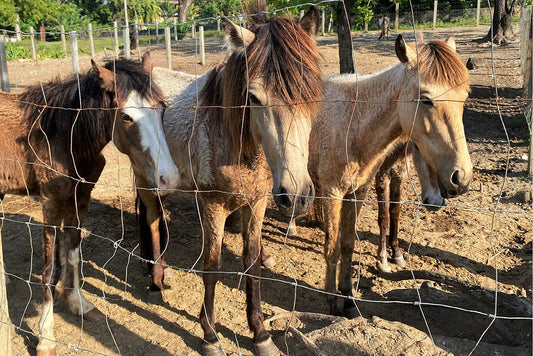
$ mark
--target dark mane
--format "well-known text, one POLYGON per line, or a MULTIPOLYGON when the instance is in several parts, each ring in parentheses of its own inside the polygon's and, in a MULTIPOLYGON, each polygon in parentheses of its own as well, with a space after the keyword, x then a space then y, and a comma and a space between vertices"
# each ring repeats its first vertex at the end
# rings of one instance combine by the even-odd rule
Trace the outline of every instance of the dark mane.
POLYGON ((20 106, 25 111, 21 123, 31 129, 29 136, 30 143, 39 146, 48 143, 61 146, 66 152, 70 152, 70 141, 74 143, 72 149, 76 160, 86 157, 94 157, 95 152, 100 150, 111 138, 111 129, 118 105, 126 100, 127 95, 134 89, 146 98, 152 98, 156 101, 163 102, 162 90, 151 80, 151 74, 145 70, 140 63, 124 60, 106 62, 105 68, 115 72, 116 91, 118 95, 112 92, 105 91, 101 86, 97 77, 92 71, 79 75, 79 85, 77 77, 73 75, 63 80, 57 78, 41 85, 34 85, 27 88, 20 98, 20 106), (81 91, 81 111, 80 109, 80 92, 81 91))
MULTIPOLYGON (((323 86, 319 64, 319 51, 313 39, 295 22, 286 18, 273 18, 267 23, 253 25, 250 30, 255 33, 255 38, 245 51, 237 51, 232 53, 227 60, 209 73, 206 85, 201 89, 200 98, 203 106, 222 106, 226 109, 210 109, 219 111, 223 119, 228 126, 233 148, 237 150, 241 149, 241 129, 243 114, 243 109, 239 107, 247 104, 247 80, 261 79, 270 94, 290 106, 291 110, 306 113, 310 115, 317 111, 322 96, 323 86), (229 106, 238 108, 227 108, 229 106)), ((250 142, 242 142, 242 154, 245 159, 253 158, 256 153, 250 142)), ((244 129, 243 136, 247 141, 251 141, 249 121, 249 112, 245 108, 244 119, 244 129)))
POLYGON ((454 88, 463 88, 469 92, 469 77, 467 69, 456 52, 444 41, 432 41, 419 47, 418 67, 421 75, 424 80, 435 82, 438 84, 454 88))

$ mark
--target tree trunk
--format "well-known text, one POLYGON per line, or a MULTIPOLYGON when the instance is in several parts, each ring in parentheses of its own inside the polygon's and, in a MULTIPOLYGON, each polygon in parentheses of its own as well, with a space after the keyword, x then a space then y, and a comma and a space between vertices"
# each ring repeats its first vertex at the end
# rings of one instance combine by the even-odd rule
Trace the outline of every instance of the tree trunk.
POLYGON ((339 49, 340 69, 340 73, 354 73, 353 46, 351 35, 351 28, 349 20, 355 0, 347 0, 343 1, 339 1, 336 8, 337 16, 337 26, 339 49))
POLYGON ((178 22, 181 23, 186 22, 187 18, 188 10, 192 3, 192 0, 179 0, 178 7, 178 22))
POLYGON ((495 43, 500 44, 507 41, 513 40, 515 36, 512 31, 512 24, 511 20, 514 13, 514 8, 517 0, 496 0, 494 6, 494 13, 492 21, 492 27, 489 31, 487 35, 482 39, 488 41, 494 40, 495 43))

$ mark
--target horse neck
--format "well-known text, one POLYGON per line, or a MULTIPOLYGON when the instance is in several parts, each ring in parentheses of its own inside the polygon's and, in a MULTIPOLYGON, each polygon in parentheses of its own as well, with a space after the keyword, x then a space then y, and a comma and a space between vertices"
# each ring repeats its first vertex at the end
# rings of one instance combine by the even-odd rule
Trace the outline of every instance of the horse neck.
POLYGON ((340 126, 346 129, 350 124, 350 130, 348 140, 350 149, 353 155, 356 155, 361 162, 368 163, 388 151, 391 145, 399 139, 402 133, 398 113, 398 104, 397 100, 403 85, 405 84, 405 68, 401 63, 374 74, 356 77, 352 75, 349 84, 345 85, 344 92, 346 99, 358 101, 353 115, 344 115, 345 122, 340 126), (361 147, 366 148, 361 151, 361 147))

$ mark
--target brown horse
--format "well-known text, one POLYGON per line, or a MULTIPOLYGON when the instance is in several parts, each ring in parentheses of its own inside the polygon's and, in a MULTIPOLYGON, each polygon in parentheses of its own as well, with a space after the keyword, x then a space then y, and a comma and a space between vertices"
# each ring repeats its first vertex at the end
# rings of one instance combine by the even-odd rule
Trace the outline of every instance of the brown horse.
MULTIPOLYGON (((472 165, 467 147, 462 120, 463 107, 469 91, 467 70, 455 51, 455 42, 451 37, 447 42, 433 41, 416 48, 408 47, 400 34, 395 43, 396 53, 401 63, 377 73, 365 76, 353 75, 343 75, 326 78, 324 96, 326 100, 311 134, 310 142, 318 143, 310 146, 310 173, 321 197, 320 202, 323 206, 324 216, 326 273, 325 288, 327 292, 336 293, 337 265, 340 257, 339 290, 346 297, 352 297, 352 286, 351 268, 355 237, 356 217, 366 193, 366 188, 375 175, 393 144, 400 140, 411 139, 417 146, 425 161, 436 174, 442 197, 449 198, 466 192, 472 176, 472 165)), ((351 317, 357 314, 351 298, 345 298, 344 314, 351 317)), ((328 301, 331 314, 340 314, 341 310, 337 304, 337 298, 330 296, 328 301)))
POLYGON ((381 29, 381 32, 379 37, 378 40, 385 39, 389 40, 390 22, 390 18, 386 16, 382 15, 379 15, 378 19, 378 23, 381 29))
POLYGON ((398 236, 401 205, 402 186, 407 177, 406 159, 412 157, 419 179, 422 190, 421 195, 423 205, 429 210, 437 210, 445 205, 445 199, 441 196, 436 175, 422 158, 420 153, 414 144, 408 145, 404 142, 400 142, 393 147, 383 162, 376 175, 375 186, 378 204, 378 224, 380 231, 380 244, 378 250, 378 268, 384 272, 391 272, 391 268, 388 262, 387 246, 391 247, 391 258, 400 267, 405 267, 406 263, 399 245, 398 236), (389 239, 387 239, 387 230, 389 230, 389 239))
POLYGON ((43 307, 39 324, 40 338, 36 355, 55 355, 55 346, 53 312, 53 293, 58 280, 62 280, 63 296, 71 312, 91 321, 104 316, 82 294, 79 283, 79 269, 81 230, 87 210, 91 192, 105 165, 105 159, 100 152, 111 139, 120 151, 128 155, 136 175, 143 177, 148 187, 158 189, 172 189, 177 183, 179 175, 170 155, 162 129, 162 117, 165 106, 163 98, 157 85, 152 81, 148 66, 149 54, 143 57, 143 65, 130 61, 122 60, 108 63, 103 67, 92 62, 92 69, 89 73, 61 81, 57 80, 29 87, 20 97, 6 94, 0 95, 0 115, 2 122, 0 133, 0 149, 3 154, 1 161, 0 190, 2 199, 5 194, 28 194, 41 196, 43 213, 43 255, 44 259, 42 276, 43 298, 43 307))
MULTIPOLYGON (((223 354, 215 329, 214 301, 216 285, 221 267, 221 251, 226 217, 235 210, 241 209, 244 250, 244 269, 248 275, 260 276, 260 248, 262 223, 269 195, 272 191, 279 210, 286 215, 295 216, 305 213, 314 196, 314 188, 307 169, 309 136, 321 99, 323 85, 319 68, 319 53, 313 37, 318 28, 319 13, 313 6, 298 23, 286 18, 273 18, 267 23, 256 25, 248 30, 223 19, 224 28, 229 37, 230 54, 226 61, 191 84, 183 91, 177 94, 165 116, 164 129, 172 155, 181 173, 179 188, 198 191, 203 203, 202 223, 204 240, 204 301, 200 314, 200 320, 204 333, 203 353, 207 355, 223 354)), ((151 289, 157 292, 163 288, 164 240, 166 233, 161 222, 162 208, 157 196, 140 189, 141 248, 144 257, 153 262, 153 283, 151 289)), ((253 341, 258 355, 271 355, 279 352, 264 327, 261 307, 260 278, 246 277, 247 312, 248 323, 254 334, 253 341)), ((180 82, 190 80, 190 75, 175 73, 180 82)), ((137 179, 141 188, 143 179, 137 179)))

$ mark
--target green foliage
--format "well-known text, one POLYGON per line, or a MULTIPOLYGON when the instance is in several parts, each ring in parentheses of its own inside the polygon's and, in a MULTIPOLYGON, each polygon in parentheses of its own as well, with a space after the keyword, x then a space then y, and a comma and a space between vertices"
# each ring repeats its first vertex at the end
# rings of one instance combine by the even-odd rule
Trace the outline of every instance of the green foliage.
POLYGON ((14 30, 14 25, 16 21, 16 9, 14 4, 13 1, 7 0, 0 0, 0 24, 5 24, 2 26, 6 26, 6 29, 14 30))
POLYGON ((13 60, 30 58, 31 54, 31 52, 25 47, 21 44, 17 42, 13 42, 15 43, 6 43, 6 49, 8 60, 13 60))
POLYGON ((197 0, 192 4, 199 8, 199 14, 199 18, 216 17, 223 15, 229 16, 241 14, 243 10, 242 7, 244 3, 239 0, 197 0))

